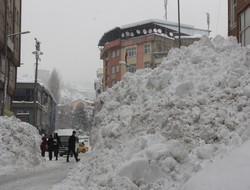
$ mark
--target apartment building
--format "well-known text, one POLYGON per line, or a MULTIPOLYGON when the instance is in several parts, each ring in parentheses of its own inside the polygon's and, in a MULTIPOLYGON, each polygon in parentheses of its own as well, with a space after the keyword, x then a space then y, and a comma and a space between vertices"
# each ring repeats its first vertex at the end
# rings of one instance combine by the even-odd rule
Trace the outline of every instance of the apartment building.
POLYGON ((12 98, 14 94, 15 88, 16 83, 17 69, 20 65, 20 54, 21 42, 20 35, 12 35, 8 37, 8 35, 22 32, 21 31, 21 22, 22 0, 0 0, 0 109, 0 115, 4 114, 3 113, 3 107, 5 107, 6 111, 11 110, 12 98), (2 105, 5 104, 5 106, 2 105), (4 99, 4 104, 3 102, 4 99))
MULTIPOLYGON (((152 19, 126 25, 121 27, 117 27, 105 33, 101 38, 98 45, 100 50, 101 50, 100 57, 103 61, 103 90, 112 87, 117 82, 121 80, 126 71, 133 72, 139 69, 148 68, 154 69, 160 64, 171 48, 175 47, 179 47, 179 41, 178 24, 176 23, 158 19, 152 19)), ((209 36, 209 30, 197 29, 190 25, 181 24, 180 28, 181 46, 187 46, 200 39, 200 37, 204 35, 209 36)))
POLYGON ((250 0, 228 0, 228 35, 237 37, 239 43, 240 43, 244 46, 249 45, 250 43, 250 0))

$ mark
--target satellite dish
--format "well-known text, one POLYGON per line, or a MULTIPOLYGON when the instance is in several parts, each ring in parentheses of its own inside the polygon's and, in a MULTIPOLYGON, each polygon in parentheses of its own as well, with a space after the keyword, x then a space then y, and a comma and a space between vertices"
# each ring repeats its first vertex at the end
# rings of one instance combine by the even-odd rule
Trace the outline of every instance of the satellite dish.
POLYGON ((124 38, 125 36, 124 32, 123 34, 122 32, 121 37, 124 38))
POLYGON ((134 32, 131 32, 130 35, 131 36, 133 37, 134 36, 134 32))
POLYGON ((154 33, 157 33, 157 29, 155 28, 153 29, 154 33))
POLYGON ((136 31, 137 34, 140 34, 141 32, 138 28, 136 31))
POLYGON ((143 34, 147 35, 145 34, 147 34, 147 30, 145 29, 143 29, 143 34))
POLYGON ((169 36, 172 37, 174 36, 173 32, 169 32, 169 36))
POLYGON ((127 30, 126 35, 127 36, 131 35, 130 34, 127 30))
POLYGON ((159 31, 157 32, 161 34, 162 32, 162 30, 160 28, 156 31, 159 31))
POLYGON ((154 31, 151 29, 149 29, 148 32, 150 34, 154 31))

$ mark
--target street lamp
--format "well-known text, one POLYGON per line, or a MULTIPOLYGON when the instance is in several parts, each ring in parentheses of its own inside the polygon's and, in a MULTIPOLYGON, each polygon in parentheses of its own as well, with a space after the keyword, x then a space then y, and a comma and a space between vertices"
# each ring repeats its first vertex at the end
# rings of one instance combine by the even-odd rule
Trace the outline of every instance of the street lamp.
POLYGON ((7 94, 9 73, 8 71, 9 71, 8 54, 8 43, 9 37, 19 35, 30 33, 30 31, 26 31, 24 32, 19 32, 11 34, 6 34, 5 37, 5 41, 4 45, 5 49, 5 69, 4 84, 3 93, 2 110, 2 115, 4 115, 4 111, 6 107, 7 109, 7 94))

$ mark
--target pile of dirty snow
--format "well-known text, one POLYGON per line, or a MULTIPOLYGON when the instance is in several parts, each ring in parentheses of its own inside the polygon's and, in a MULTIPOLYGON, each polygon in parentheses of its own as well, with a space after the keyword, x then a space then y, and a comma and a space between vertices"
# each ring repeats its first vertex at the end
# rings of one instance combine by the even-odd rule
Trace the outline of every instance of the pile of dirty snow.
POLYGON ((168 55, 159 67, 153 70, 149 69, 137 70, 135 74, 127 73, 124 79, 99 97, 91 139, 94 146, 90 158, 76 169, 69 178, 62 183, 54 187, 54 189, 100 189, 161 190, 175 190, 181 188, 195 174, 212 165, 214 161, 222 158, 229 152, 250 139, 250 47, 241 47, 233 37, 225 38, 218 36, 211 40, 206 37, 190 46, 171 50, 168 55))
POLYGON ((13 117, 0 116, 0 121, 1 130, 0 137, 0 148, 1 152, 0 157, 0 175, 19 169, 24 169, 31 168, 38 165, 44 161, 41 156, 40 149, 41 136, 39 134, 38 130, 33 126, 27 123, 21 121, 13 116, 13 117))

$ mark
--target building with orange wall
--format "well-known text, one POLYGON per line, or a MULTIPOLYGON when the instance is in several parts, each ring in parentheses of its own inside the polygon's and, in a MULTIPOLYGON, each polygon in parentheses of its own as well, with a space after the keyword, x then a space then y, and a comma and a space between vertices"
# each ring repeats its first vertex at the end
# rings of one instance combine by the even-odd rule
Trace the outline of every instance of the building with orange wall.
MULTIPOLYGON (((121 80, 126 71, 135 72, 139 69, 148 68, 154 69, 160 64, 171 48, 179 47, 179 41, 178 24, 164 20, 153 19, 143 21, 126 25, 121 27, 117 27, 105 33, 100 40, 98 45, 101 51, 100 57, 103 61, 103 90, 112 87, 116 83, 121 80)), ((180 42, 182 46, 187 46, 200 39, 204 35, 209 36, 209 30, 197 29, 190 25, 180 24, 181 38, 180 42)))

